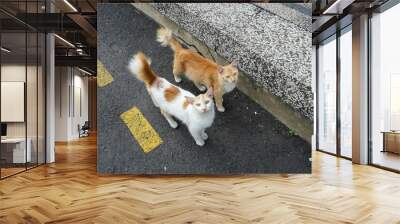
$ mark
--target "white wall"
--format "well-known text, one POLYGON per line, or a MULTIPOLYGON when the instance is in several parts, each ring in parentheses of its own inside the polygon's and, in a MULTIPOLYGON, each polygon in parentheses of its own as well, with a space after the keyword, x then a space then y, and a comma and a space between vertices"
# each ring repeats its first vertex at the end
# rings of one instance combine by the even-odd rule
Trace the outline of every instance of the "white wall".
POLYGON ((7 82, 1 81, 1 108, 5 108, 1 110, 1 122, 24 122, 24 112, 25 104, 24 106, 25 98, 25 82, 7 82))
MULTIPOLYGON (((44 126, 45 126, 44 113, 44 105, 44 76, 41 66, 36 67, 36 66, 21 64, 13 63, 15 64, 3 64, 1 67, 2 82, 24 82, 26 85, 26 104, 22 109, 24 114, 26 112, 27 119, 22 122, 7 122, 7 137, 12 138, 24 138, 25 134, 29 140, 32 153, 32 161, 35 162, 37 157, 40 163, 44 163, 44 151, 45 141, 44 137, 45 133, 44 126)), ((1 110, 11 110, 11 108, 1 108, 1 110)), ((1 97, 7 97, 6 95, 1 97)))
POLYGON ((55 98, 55 141, 67 141, 79 138, 78 125, 83 125, 88 119, 88 78, 85 76, 77 69, 69 67, 56 67, 56 80, 55 87, 56 85, 55 98))
MULTIPOLYGON (((2 78, 1 76, 2 81, 20 81, 25 82, 25 65, 11 64, 1 66, 2 72, 1 71, 2 78)), ((33 67, 28 67, 28 71, 31 68, 33 67)))
POLYGON ((73 104, 73 108, 71 108, 71 133, 70 131, 71 138, 75 139, 79 137, 78 129, 78 125, 83 125, 85 121, 88 121, 88 79, 85 75, 85 77, 81 76, 82 72, 77 75, 76 74, 77 70, 75 70, 74 80, 73 84, 74 88, 72 89, 74 90, 71 97, 74 101, 75 102, 71 102, 71 107, 73 104))
MULTIPOLYGON (((25 65, 11 64, 6 64, 1 66, 1 81, 5 82, 10 81, 26 82, 25 78, 26 74, 26 69, 25 65)), ((25 137, 25 122, 7 122, 7 137, 25 137)), ((28 88, 27 99, 28 106, 34 106, 36 109, 36 89, 28 88), (32 101, 35 104, 29 105, 32 101), (33 92, 29 91, 32 90, 33 92)), ((36 113, 27 113, 28 122, 34 122, 35 124, 28 124, 28 128, 35 126, 34 129, 36 128, 36 113)), ((31 66, 27 66, 28 75, 32 74, 36 74, 36 67, 31 66)), ((29 85, 36 85, 36 81, 29 80, 29 85)), ((31 132, 28 129, 28 137, 31 132)), ((3 110, 7 110, 7 108, 0 108, 3 110)))
POLYGON ((68 123, 69 111, 68 113, 69 104, 68 102, 69 98, 68 94, 69 90, 68 90, 70 82, 70 77, 68 74, 69 68, 65 67, 56 67, 55 70, 55 141, 68 141, 68 123))
MULTIPOLYGON (((25 69, 25 65, 11 64, 7 65, 2 65, 1 68, 1 81, 18 81, 25 82, 25 76, 26 72, 25 69)), ((23 122, 10 122, 12 123, 7 123, 7 136, 10 137, 25 137, 25 123, 23 122)), ((6 110, 6 108, 1 108, 2 110, 6 110)))

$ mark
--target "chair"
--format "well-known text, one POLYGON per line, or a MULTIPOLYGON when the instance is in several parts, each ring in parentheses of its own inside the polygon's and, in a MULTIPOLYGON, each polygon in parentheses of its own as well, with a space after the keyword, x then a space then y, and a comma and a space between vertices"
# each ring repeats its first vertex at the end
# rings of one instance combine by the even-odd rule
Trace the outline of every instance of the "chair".
POLYGON ((78 126, 79 138, 83 137, 87 137, 89 134, 90 124, 89 126, 89 121, 85 121, 85 123, 80 127, 79 123, 78 126))

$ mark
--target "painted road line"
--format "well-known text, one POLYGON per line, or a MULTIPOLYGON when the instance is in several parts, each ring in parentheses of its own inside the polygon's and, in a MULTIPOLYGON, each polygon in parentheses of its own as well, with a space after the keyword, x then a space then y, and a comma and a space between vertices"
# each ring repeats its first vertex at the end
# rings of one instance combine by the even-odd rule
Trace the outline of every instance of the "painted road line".
POLYGON ((144 116, 137 107, 134 107, 129 110, 121 114, 120 116, 129 129, 131 133, 141 147, 144 152, 147 153, 151 151, 163 143, 163 142, 158 133, 154 129, 144 116))
POLYGON ((112 76, 107 70, 104 66, 102 62, 98 60, 97 61, 97 84, 99 87, 103 87, 109 84, 113 81, 113 77, 112 76))

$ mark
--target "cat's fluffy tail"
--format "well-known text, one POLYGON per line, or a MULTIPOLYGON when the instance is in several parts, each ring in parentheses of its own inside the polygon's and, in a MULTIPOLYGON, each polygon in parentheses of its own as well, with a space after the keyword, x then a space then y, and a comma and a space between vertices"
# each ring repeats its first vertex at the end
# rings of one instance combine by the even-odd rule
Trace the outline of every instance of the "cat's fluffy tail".
POLYGON ((151 86, 157 78, 157 76, 152 70, 150 66, 151 62, 142 52, 139 52, 133 56, 129 63, 128 68, 132 74, 134 74, 136 78, 144 82, 147 86, 151 86))
POLYGON ((165 46, 170 45, 170 46, 172 50, 176 51, 182 48, 182 47, 178 41, 174 38, 171 31, 167 29, 162 27, 157 30, 157 41, 161 43, 162 46, 165 46))

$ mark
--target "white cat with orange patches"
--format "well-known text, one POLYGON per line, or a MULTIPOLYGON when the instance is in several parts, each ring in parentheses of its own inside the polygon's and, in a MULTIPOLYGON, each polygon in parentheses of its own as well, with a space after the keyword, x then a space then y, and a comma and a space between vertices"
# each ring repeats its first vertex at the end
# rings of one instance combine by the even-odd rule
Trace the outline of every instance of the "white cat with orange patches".
POLYGON ((211 126, 214 120, 215 114, 212 87, 206 93, 195 96, 191 93, 172 84, 165 79, 157 76, 150 67, 150 61, 143 53, 139 52, 130 61, 128 67, 129 69, 137 78, 145 83, 147 90, 155 106, 159 107, 162 114, 172 128, 176 128, 178 125, 173 117, 177 118, 187 125, 189 132, 193 137, 197 145, 201 146, 205 145, 205 141, 208 137, 205 130, 211 126))
POLYGON ((161 27, 157 32, 157 39, 163 47, 169 45, 174 52, 173 73, 176 82, 181 82, 181 77, 184 73, 187 78, 194 82, 195 86, 202 91, 206 89, 205 87, 213 89, 216 104, 218 111, 223 112, 226 110, 223 106, 223 94, 227 93, 233 90, 236 86, 238 78, 237 62, 233 62, 230 64, 222 66, 202 56, 190 49, 185 49, 174 39, 170 30, 161 27))

